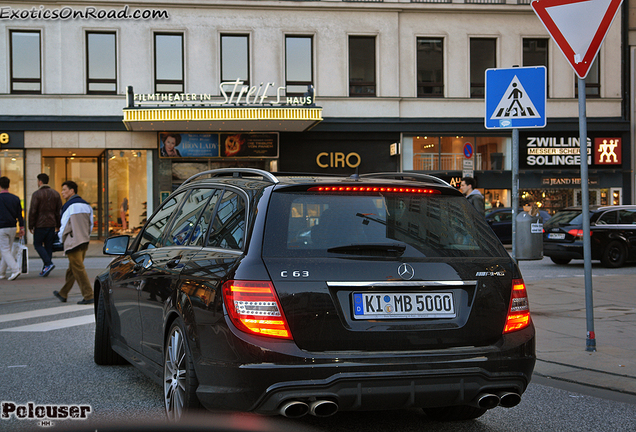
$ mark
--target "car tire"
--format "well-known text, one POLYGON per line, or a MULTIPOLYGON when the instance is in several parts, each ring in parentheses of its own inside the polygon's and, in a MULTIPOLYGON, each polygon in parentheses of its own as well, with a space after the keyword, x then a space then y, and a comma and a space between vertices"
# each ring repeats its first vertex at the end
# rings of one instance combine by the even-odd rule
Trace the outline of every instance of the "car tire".
POLYGON ((424 413, 431 419, 437 421, 460 421, 476 419, 484 414, 487 410, 487 409, 465 405, 459 406, 442 407, 432 408, 423 408, 424 413))
POLYGON ((191 355, 187 345, 184 328, 180 319, 176 319, 172 324, 165 343, 164 360, 164 377, 163 381, 164 401, 167 416, 170 421, 178 421, 189 411, 193 411, 201 407, 200 403, 196 395, 198 383, 191 355))
POLYGON ((560 258, 550 257, 553 263, 560 265, 567 265, 571 260, 572 259, 564 258, 560 258))
POLYGON ((127 364, 127 361, 112 349, 110 337, 110 328, 106 317, 105 302, 103 291, 100 290, 97 307, 96 315, 95 319, 96 323, 95 333, 94 356, 95 363, 99 365, 118 365, 127 364))
POLYGON ((627 256, 627 251, 625 245, 621 242, 617 240, 613 240, 608 244, 603 252, 601 259, 602 264, 606 267, 615 268, 622 267, 625 263, 627 256))

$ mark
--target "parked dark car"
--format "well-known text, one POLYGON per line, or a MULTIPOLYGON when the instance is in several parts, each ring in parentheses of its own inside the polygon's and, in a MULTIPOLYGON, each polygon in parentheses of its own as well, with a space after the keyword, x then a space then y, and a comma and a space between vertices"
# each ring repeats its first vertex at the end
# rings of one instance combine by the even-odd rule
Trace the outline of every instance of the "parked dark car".
MULTIPOLYGON (((512 207, 499 207, 487 212, 485 216, 488 223, 502 243, 507 244, 512 244, 512 207)), ((544 210, 538 210, 543 223, 550 219, 550 214, 544 210)), ((524 210, 521 207, 518 214, 524 210)))
MULTIPOLYGON (((623 266, 627 262, 636 261, 636 205, 623 205, 619 206, 589 206, 591 244, 591 259, 600 260, 604 266, 614 268, 623 266)), ((559 211, 544 226, 544 236, 543 240, 544 256, 549 256, 554 263, 566 265, 573 259, 583 259, 583 248, 582 211, 581 207, 570 207, 559 211)))
POLYGON ((119 256, 95 280, 96 305, 95 362, 102 365, 130 362, 162 386, 168 418, 179 419, 184 411, 202 406, 212 410, 233 410, 294 417, 305 415, 328 416, 338 411, 419 408, 438 420, 472 419, 497 406, 509 407, 517 405, 531 378, 535 362, 535 332, 530 315, 526 291, 520 270, 481 216, 455 188, 432 176, 385 173, 346 177, 273 174, 255 169, 221 169, 201 173, 187 180, 157 209, 134 240, 122 235, 105 240, 104 253, 119 256))

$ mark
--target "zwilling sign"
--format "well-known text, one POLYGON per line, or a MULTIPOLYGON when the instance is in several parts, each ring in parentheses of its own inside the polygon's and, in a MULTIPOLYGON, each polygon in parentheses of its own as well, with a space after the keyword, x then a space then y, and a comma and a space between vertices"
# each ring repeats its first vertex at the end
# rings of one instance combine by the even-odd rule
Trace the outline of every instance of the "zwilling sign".
MULTIPOLYGON (((525 141, 526 153, 520 161, 525 168, 539 168, 543 169, 553 167, 559 168, 578 167, 580 163, 580 141, 578 137, 527 137, 525 141)), ((592 139, 588 138, 587 143, 588 165, 621 165, 621 138, 595 138, 592 146, 592 139)))

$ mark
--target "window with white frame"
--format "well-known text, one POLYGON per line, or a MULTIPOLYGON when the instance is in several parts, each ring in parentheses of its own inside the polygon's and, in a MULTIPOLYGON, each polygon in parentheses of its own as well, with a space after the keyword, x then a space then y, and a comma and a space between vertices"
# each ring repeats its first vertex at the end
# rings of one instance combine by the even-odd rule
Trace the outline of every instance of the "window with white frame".
POLYGON ((117 94, 117 88, 116 32, 94 32, 90 31, 86 33, 87 79, 87 94, 117 94))
POLYGON ((179 33, 155 33, 154 37, 155 63, 155 93, 184 93, 184 61, 183 34, 179 33))
POLYGON ((41 61, 41 35, 40 31, 10 30, 10 93, 33 94, 41 94, 42 90, 41 61))

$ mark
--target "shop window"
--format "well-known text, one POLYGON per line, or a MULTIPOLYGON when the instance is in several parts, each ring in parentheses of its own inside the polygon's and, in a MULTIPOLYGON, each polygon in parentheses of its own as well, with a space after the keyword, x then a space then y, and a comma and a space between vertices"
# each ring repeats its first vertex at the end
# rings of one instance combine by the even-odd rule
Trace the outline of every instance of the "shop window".
POLYGON ((296 95, 301 96, 308 91, 308 86, 313 85, 313 38, 306 36, 286 36, 285 54, 286 90, 286 95, 296 95))
POLYGON ((7 176, 10 180, 9 192, 19 197, 20 198, 23 210, 23 217, 25 216, 28 209, 25 209, 25 204, 24 199, 25 195, 24 184, 24 154, 22 150, 13 150, 5 149, 0 151, 0 176, 7 176))
POLYGON ((444 97, 443 59, 443 39, 439 38, 417 38, 417 97, 444 97))
POLYGON ((113 32, 86 32, 87 83, 87 94, 117 94, 117 82, 116 41, 116 34, 113 32))
POLYGON ((155 43, 155 57, 154 61, 155 67, 155 93, 184 93, 184 63, 183 34, 169 33, 155 33, 154 37, 155 43))
MULTIPOLYGON (((585 80, 585 89, 586 97, 596 98, 600 97, 600 63, 599 61, 600 53, 595 59, 592 65, 589 70, 588 74, 585 80)), ((578 76, 575 75, 575 97, 578 97, 578 76)))
POLYGON ((496 68, 496 39, 492 38, 470 38, 470 98, 485 98, 485 70, 491 68, 496 68))
POLYGON ((538 66, 546 66, 546 84, 548 83, 547 74, 549 74, 548 63, 548 48, 549 38, 523 38, 523 67, 538 66))
POLYGON ((109 235, 122 234, 133 234, 138 233, 152 211, 152 186, 149 187, 148 179, 152 179, 152 159, 145 150, 111 150, 107 152, 108 204, 108 227, 109 235))
POLYGON ((356 97, 363 97, 376 96, 376 66, 375 37, 359 36, 349 36, 349 96, 356 97))
POLYGON ((221 36, 221 82, 232 82, 240 79, 246 86, 250 86, 249 75, 249 35, 230 35, 226 34, 221 36))
POLYGON ((403 157, 402 161, 404 170, 428 171, 463 171, 465 158, 464 149, 468 143, 474 149, 473 160, 473 167, 474 171, 503 170, 510 170, 509 163, 505 156, 510 139, 505 137, 494 137, 452 136, 448 137, 432 136, 415 136, 411 137, 405 137, 403 157))
POLYGON ((12 30, 10 33, 10 44, 11 56, 10 75, 11 85, 10 92, 16 94, 41 94, 42 90, 41 71, 41 47, 40 38, 41 36, 39 31, 22 31, 12 30))

